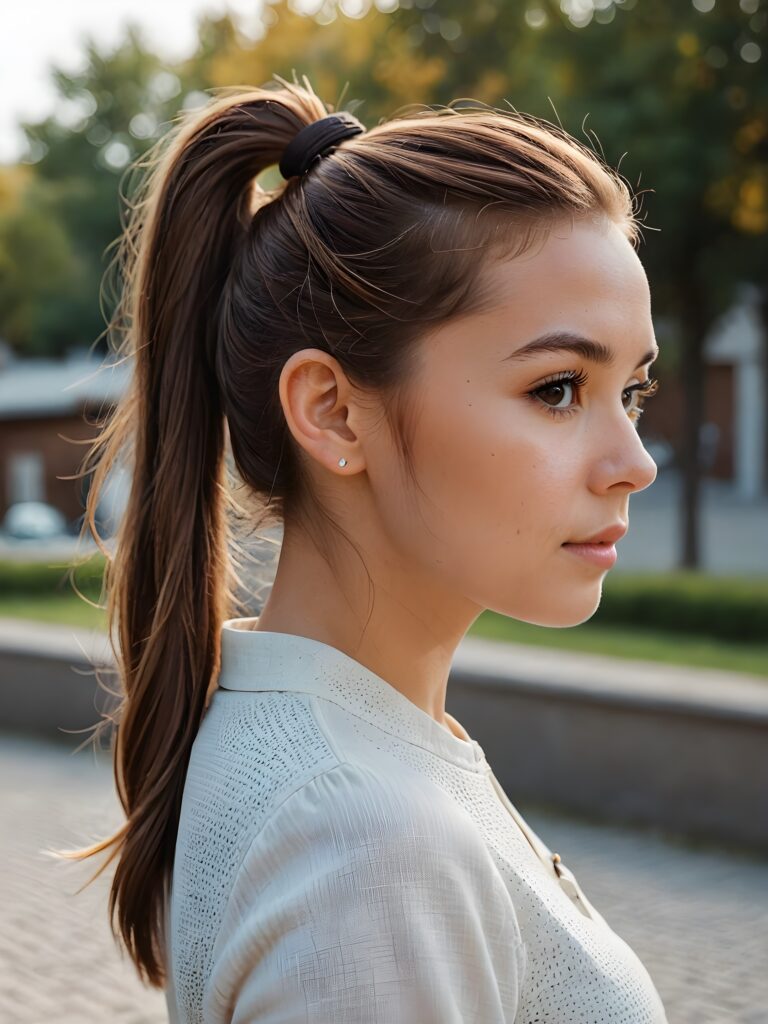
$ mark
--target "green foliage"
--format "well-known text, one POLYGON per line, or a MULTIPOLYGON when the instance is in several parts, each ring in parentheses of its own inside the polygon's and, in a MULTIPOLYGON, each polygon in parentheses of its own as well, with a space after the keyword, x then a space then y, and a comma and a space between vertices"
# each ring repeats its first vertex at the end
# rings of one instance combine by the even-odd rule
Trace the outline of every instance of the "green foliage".
POLYGON ((168 69, 157 56, 145 50, 135 27, 129 27, 124 41, 113 53, 102 53, 93 42, 87 43, 84 70, 71 74, 55 69, 53 75, 61 103, 56 113, 37 123, 23 123, 29 146, 27 161, 33 179, 6 196, 0 179, 0 333, 20 354, 57 356, 74 347, 89 347, 100 340, 112 313, 114 296, 103 293, 104 275, 121 231, 120 193, 131 196, 131 183, 124 180, 124 172, 167 130, 182 101, 184 92, 202 85, 193 68, 182 75, 168 69))
POLYGON ((0 321, 2 333, 11 346, 30 355, 41 355, 64 350, 73 343, 70 324, 84 311, 85 268, 73 249, 72 236, 55 212, 56 202, 53 189, 38 181, 33 181, 24 190, 17 204, 0 210, 0 321))
POLYGON ((53 69, 62 109, 40 122, 25 124, 36 188, 11 208, 0 203, 0 330, 20 352, 56 354, 73 345, 91 345, 102 333, 112 308, 100 309, 99 289, 112 246, 120 232, 118 192, 124 170, 166 131, 182 107, 200 100, 200 90, 237 84, 262 84, 274 74, 306 73, 326 102, 364 100, 359 114, 370 125, 408 103, 446 103, 463 96, 504 108, 511 106, 556 121, 607 156, 641 193, 648 229, 643 257, 649 273, 656 312, 684 317, 682 285, 694 277, 706 306, 706 323, 731 300, 735 282, 749 278, 764 286, 768 236, 768 77, 765 73, 766 52, 756 61, 741 56, 763 36, 768 16, 764 4, 717 4, 708 13, 664 0, 617 0, 582 16, 583 5, 545 0, 525 4, 452 0, 405 0, 389 15, 372 6, 364 17, 350 18, 327 0, 313 19, 297 13, 281 0, 263 5, 264 33, 257 41, 244 36, 229 17, 200 19, 198 52, 176 66, 167 66, 145 48, 134 25, 112 53, 87 40, 84 70, 74 74, 53 69))
POLYGON ((0 616, 42 623, 49 623, 85 629, 94 629, 104 632, 108 631, 106 613, 103 608, 95 607, 73 593, 70 597, 38 595, 31 596, 19 595, 10 598, 0 593, 0 616))
POLYGON ((13 561, 0 561, 0 599, 59 598, 67 598, 80 592, 93 602, 100 599, 105 560, 100 553, 73 567, 66 563, 28 563, 13 561))
MULTIPOLYGON (((626 572, 609 574, 604 583, 600 606, 587 622, 566 631, 517 623, 507 638, 515 641, 515 628, 522 628, 521 642, 535 642, 557 646, 579 646, 571 635, 599 633, 606 637, 613 631, 632 647, 637 647, 641 640, 633 641, 632 636, 665 635, 689 642, 698 640, 716 645, 730 643, 755 646, 755 650, 768 651, 768 578, 712 576, 682 570, 668 573, 644 573, 626 572)), ((506 618, 487 611, 482 617, 491 619, 488 629, 505 630, 506 618)), ((587 636, 585 650, 591 645, 587 636)))
POLYGON ((432 4, 410 3, 403 14, 425 55, 450 57, 451 45, 441 34, 445 22, 458 23, 468 44, 459 60, 447 60, 447 71, 431 99, 447 102, 451 96, 476 96, 495 105, 508 105, 556 121, 615 165, 642 196, 642 210, 648 227, 643 254, 657 311, 682 316, 680 280, 692 279, 704 289, 707 322, 732 301, 734 284, 747 279, 764 286, 768 247, 768 83, 765 33, 768 17, 764 2, 756 13, 749 13, 750 4, 718 3, 707 13, 698 12, 691 3, 670 3, 666 0, 616 1, 580 18, 589 5, 555 0, 525 4, 485 2, 470 6, 460 0, 437 0, 432 4), (760 40, 764 46, 761 60, 749 61, 750 49, 760 40))
POLYGON ((672 633, 694 634, 714 639, 761 644, 768 644, 768 579, 754 578, 709 576, 694 572, 680 572, 665 574, 615 574, 606 578, 600 607, 590 621, 597 625, 620 625, 651 629, 672 633))

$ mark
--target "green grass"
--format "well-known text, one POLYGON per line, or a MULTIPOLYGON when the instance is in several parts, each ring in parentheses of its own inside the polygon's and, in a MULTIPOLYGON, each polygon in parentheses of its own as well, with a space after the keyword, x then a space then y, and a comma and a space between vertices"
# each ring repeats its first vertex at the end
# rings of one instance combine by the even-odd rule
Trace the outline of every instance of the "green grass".
POLYGON ((710 639, 705 637, 657 630, 593 624, 589 622, 570 628, 548 628, 521 622, 490 612, 486 612, 470 627, 469 634, 494 640, 606 655, 622 658, 649 660, 681 665, 707 667, 754 674, 768 677, 768 644, 741 643, 710 639))
MULTIPOLYGON (((590 622, 571 628, 548 628, 520 622, 486 611, 470 628, 469 635, 504 641, 634 659, 640 659, 689 666, 709 667, 754 674, 768 678, 768 645, 738 643, 646 629, 599 625, 590 622)), ((0 596, 0 615, 89 628, 99 628, 106 631, 106 613, 102 610, 93 608, 74 594, 0 596)))
POLYGON ((82 599, 74 595, 68 596, 50 595, 22 595, 15 597, 0 594, 0 616, 47 622, 86 628, 99 628, 107 632, 106 614, 103 610, 93 608, 82 599))

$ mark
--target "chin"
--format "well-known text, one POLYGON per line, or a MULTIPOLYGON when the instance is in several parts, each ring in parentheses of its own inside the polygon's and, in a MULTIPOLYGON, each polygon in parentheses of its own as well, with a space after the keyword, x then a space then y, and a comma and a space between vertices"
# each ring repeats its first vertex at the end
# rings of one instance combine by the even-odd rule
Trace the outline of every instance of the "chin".
POLYGON ((555 628, 565 628, 577 626, 589 620, 595 613, 599 606, 602 594, 601 588, 599 588, 593 600, 576 604, 561 617, 559 621, 550 621, 549 625, 555 628))
POLYGON ((602 594, 601 581, 595 591, 588 594, 583 591, 579 594, 573 593, 571 600, 564 600, 566 594, 559 592, 557 601, 546 601, 537 609, 515 607, 514 610, 498 609, 501 614, 535 625, 552 628, 571 628, 587 621, 594 615, 599 606, 602 594))
POLYGON ((597 609, 596 606, 588 612, 579 616, 572 617, 558 621, 551 621, 547 623, 542 623, 542 625, 547 625, 553 628, 572 628, 582 624, 590 619, 594 614, 597 609))

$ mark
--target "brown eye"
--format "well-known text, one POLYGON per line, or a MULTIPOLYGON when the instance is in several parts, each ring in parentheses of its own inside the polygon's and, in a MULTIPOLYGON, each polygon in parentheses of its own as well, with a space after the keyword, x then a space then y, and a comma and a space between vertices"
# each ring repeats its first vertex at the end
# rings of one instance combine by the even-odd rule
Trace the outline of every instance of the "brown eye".
POLYGON ((562 382, 564 383, 549 384, 536 393, 545 400, 548 392, 552 396, 553 391, 555 400, 552 404, 554 408, 562 398, 563 392, 573 385, 569 382, 562 382))
POLYGON ((547 413, 554 417, 568 416, 576 411, 577 405, 575 401, 576 395, 572 394, 571 401, 565 405, 561 405, 563 398, 567 397, 568 393, 577 392, 586 384, 588 377, 584 371, 569 371, 548 381, 544 382, 528 393, 533 400, 544 406, 547 413), (550 402, 548 397, 552 397, 555 401, 550 402))

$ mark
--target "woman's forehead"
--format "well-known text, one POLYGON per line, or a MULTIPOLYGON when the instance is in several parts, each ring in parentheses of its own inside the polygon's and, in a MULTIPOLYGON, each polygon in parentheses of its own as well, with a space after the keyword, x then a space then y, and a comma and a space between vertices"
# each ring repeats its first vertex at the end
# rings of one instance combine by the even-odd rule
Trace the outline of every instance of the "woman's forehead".
MULTIPOLYGON (((505 360, 543 335, 583 335, 615 353, 624 366, 627 355, 647 354, 655 345, 648 283, 643 266, 626 236, 614 225, 612 232, 577 222, 572 229, 551 233, 537 249, 520 258, 490 261, 480 273, 487 300, 480 311, 442 327, 434 339, 444 355, 452 344, 459 349, 471 348, 472 358, 505 360)), ((530 359, 546 357, 543 348, 530 359)), ((589 359, 587 351, 576 354, 589 359)))
POLYGON ((506 260, 490 260, 485 270, 489 276, 488 284, 495 289, 501 301, 506 297, 520 299, 531 288, 557 299, 559 295, 569 293, 622 290, 633 287, 643 293, 648 293, 648 284, 644 269, 631 243, 618 225, 609 222, 606 227, 587 220, 552 227, 538 244, 521 256, 506 260))

